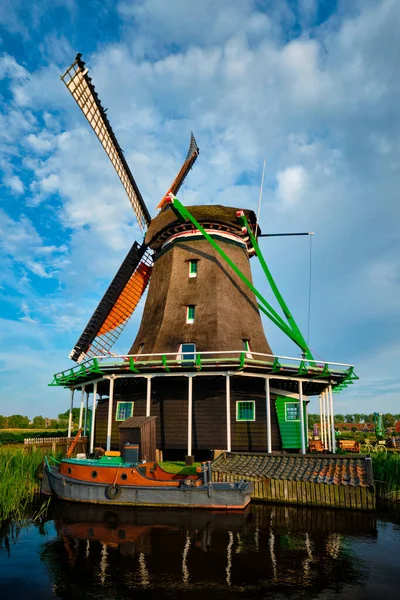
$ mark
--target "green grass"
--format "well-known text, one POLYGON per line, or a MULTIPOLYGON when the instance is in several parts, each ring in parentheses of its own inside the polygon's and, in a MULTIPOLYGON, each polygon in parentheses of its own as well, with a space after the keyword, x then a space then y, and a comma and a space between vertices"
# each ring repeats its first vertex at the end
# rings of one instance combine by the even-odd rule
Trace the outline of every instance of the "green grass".
POLYGON ((40 488, 40 482, 36 479, 35 475, 37 467, 43 462, 43 454, 41 451, 31 452, 27 452, 22 448, 0 447, 0 522, 5 519, 11 516, 18 518, 23 512, 27 504, 31 502, 35 494, 39 492, 40 488))
POLYGON ((201 465, 198 461, 189 466, 185 466, 185 463, 182 461, 165 461, 159 463, 160 467, 166 471, 170 473, 186 475, 196 475, 196 468, 201 465))
POLYGON ((371 454, 371 455, 372 460, 374 477, 378 496, 387 500, 400 501, 400 453, 371 454))

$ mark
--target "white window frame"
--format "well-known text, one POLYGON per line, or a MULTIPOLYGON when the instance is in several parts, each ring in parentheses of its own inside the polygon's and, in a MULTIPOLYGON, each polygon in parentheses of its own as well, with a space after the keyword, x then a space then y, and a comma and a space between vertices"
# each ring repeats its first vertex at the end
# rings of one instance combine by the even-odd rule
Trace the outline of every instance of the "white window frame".
POLYGON ((128 403, 132 405, 132 414, 129 416, 133 416, 134 412, 134 403, 133 401, 129 401, 121 400, 122 401, 117 401, 115 413, 115 421, 119 422, 123 422, 124 421, 128 418, 130 418, 131 417, 126 417, 122 419, 119 419, 117 418, 118 414, 118 409, 120 404, 128 404, 128 403))
POLYGON ((189 324, 193 324, 195 319, 195 305, 187 305, 186 308, 186 323, 189 324), (193 317, 189 317, 189 313, 191 308, 193 308, 193 317))
POLYGON ((189 278, 195 278, 197 277, 198 265, 198 260, 194 260, 192 259, 188 261, 189 263, 189 278), (191 272, 192 264, 195 265, 195 272, 191 272))
POLYGON ((254 422, 256 419, 256 410, 255 401, 251 400, 242 400, 240 401, 236 401, 236 421, 239 422, 254 422), (239 414, 239 404, 244 402, 248 402, 253 404, 253 419, 240 419, 238 418, 239 414))
POLYGON ((298 406, 298 412, 300 415, 300 402, 298 401, 296 402, 285 402, 285 421, 290 423, 293 422, 293 423, 300 422, 301 419, 300 418, 296 419, 288 419, 287 416, 287 406, 291 404, 294 404, 298 406))

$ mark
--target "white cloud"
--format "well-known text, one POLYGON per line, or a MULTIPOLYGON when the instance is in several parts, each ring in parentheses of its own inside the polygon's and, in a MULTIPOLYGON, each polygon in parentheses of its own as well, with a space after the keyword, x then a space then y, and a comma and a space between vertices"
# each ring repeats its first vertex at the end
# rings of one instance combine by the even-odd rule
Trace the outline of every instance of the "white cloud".
POLYGON ((15 175, 9 177, 7 177, 3 180, 4 184, 8 187, 9 187, 12 192, 16 194, 22 194, 24 191, 24 187, 23 183, 19 177, 15 175))
POLYGON ((278 186, 277 194, 278 196, 284 204, 290 207, 294 206, 300 202, 303 198, 307 183, 307 175, 305 169, 300 166, 292 166, 278 172, 276 178, 277 178, 278 186))

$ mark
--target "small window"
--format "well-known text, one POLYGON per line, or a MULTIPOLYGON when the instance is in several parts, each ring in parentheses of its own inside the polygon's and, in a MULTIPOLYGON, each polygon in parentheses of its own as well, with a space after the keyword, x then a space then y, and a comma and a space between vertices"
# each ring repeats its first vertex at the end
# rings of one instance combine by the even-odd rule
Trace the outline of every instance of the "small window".
POLYGON ((252 352, 251 354, 250 341, 247 339, 243 339, 243 343, 244 349, 246 353, 246 357, 252 359, 253 357, 252 352))
POLYGON ((134 403, 132 402, 117 402, 116 414, 115 419, 117 421, 123 421, 133 415, 133 411, 134 403))
POLYGON ((236 421, 255 421, 255 401, 237 401, 236 404, 236 421))
POLYGON ((187 312, 186 319, 186 323, 190 324, 194 323, 195 317, 195 307, 194 305, 190 305, 186 307, 187 312))
POLYGON ((179 346, 179 348, 177 358, 178 361, 193 362, 191 363, 195 362, 195 359, 196 345, 192 343, 184 343, 179 346))
POLYGON ((299 403, 298 402, 295 402, 291 403, 285 403, 285 409, 286 421, 299 421, 300 419, 299 403))
POLYGON ((197 277, 198 260, 190 260, 189 263, 189 278, 193 278, 197 277))

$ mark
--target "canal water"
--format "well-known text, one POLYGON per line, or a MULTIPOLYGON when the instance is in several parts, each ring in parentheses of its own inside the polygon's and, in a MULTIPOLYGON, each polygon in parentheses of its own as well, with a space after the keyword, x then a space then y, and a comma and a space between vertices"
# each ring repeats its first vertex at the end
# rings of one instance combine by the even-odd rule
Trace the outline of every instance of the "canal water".
POLYGON ((116 509, 57 503, 51 506, 44 520, 33 523, 29 520, 0 525, 0 600, 64 598, 70 600, 90 599, 97 600, 144 598, 232 599, 240 598, 341 599, 364 600, 381 598, 395 599, 400 597, 400 515, 378 514, 278 506, 254 505, 244 514, 235 514, 188 511, 116 509))

